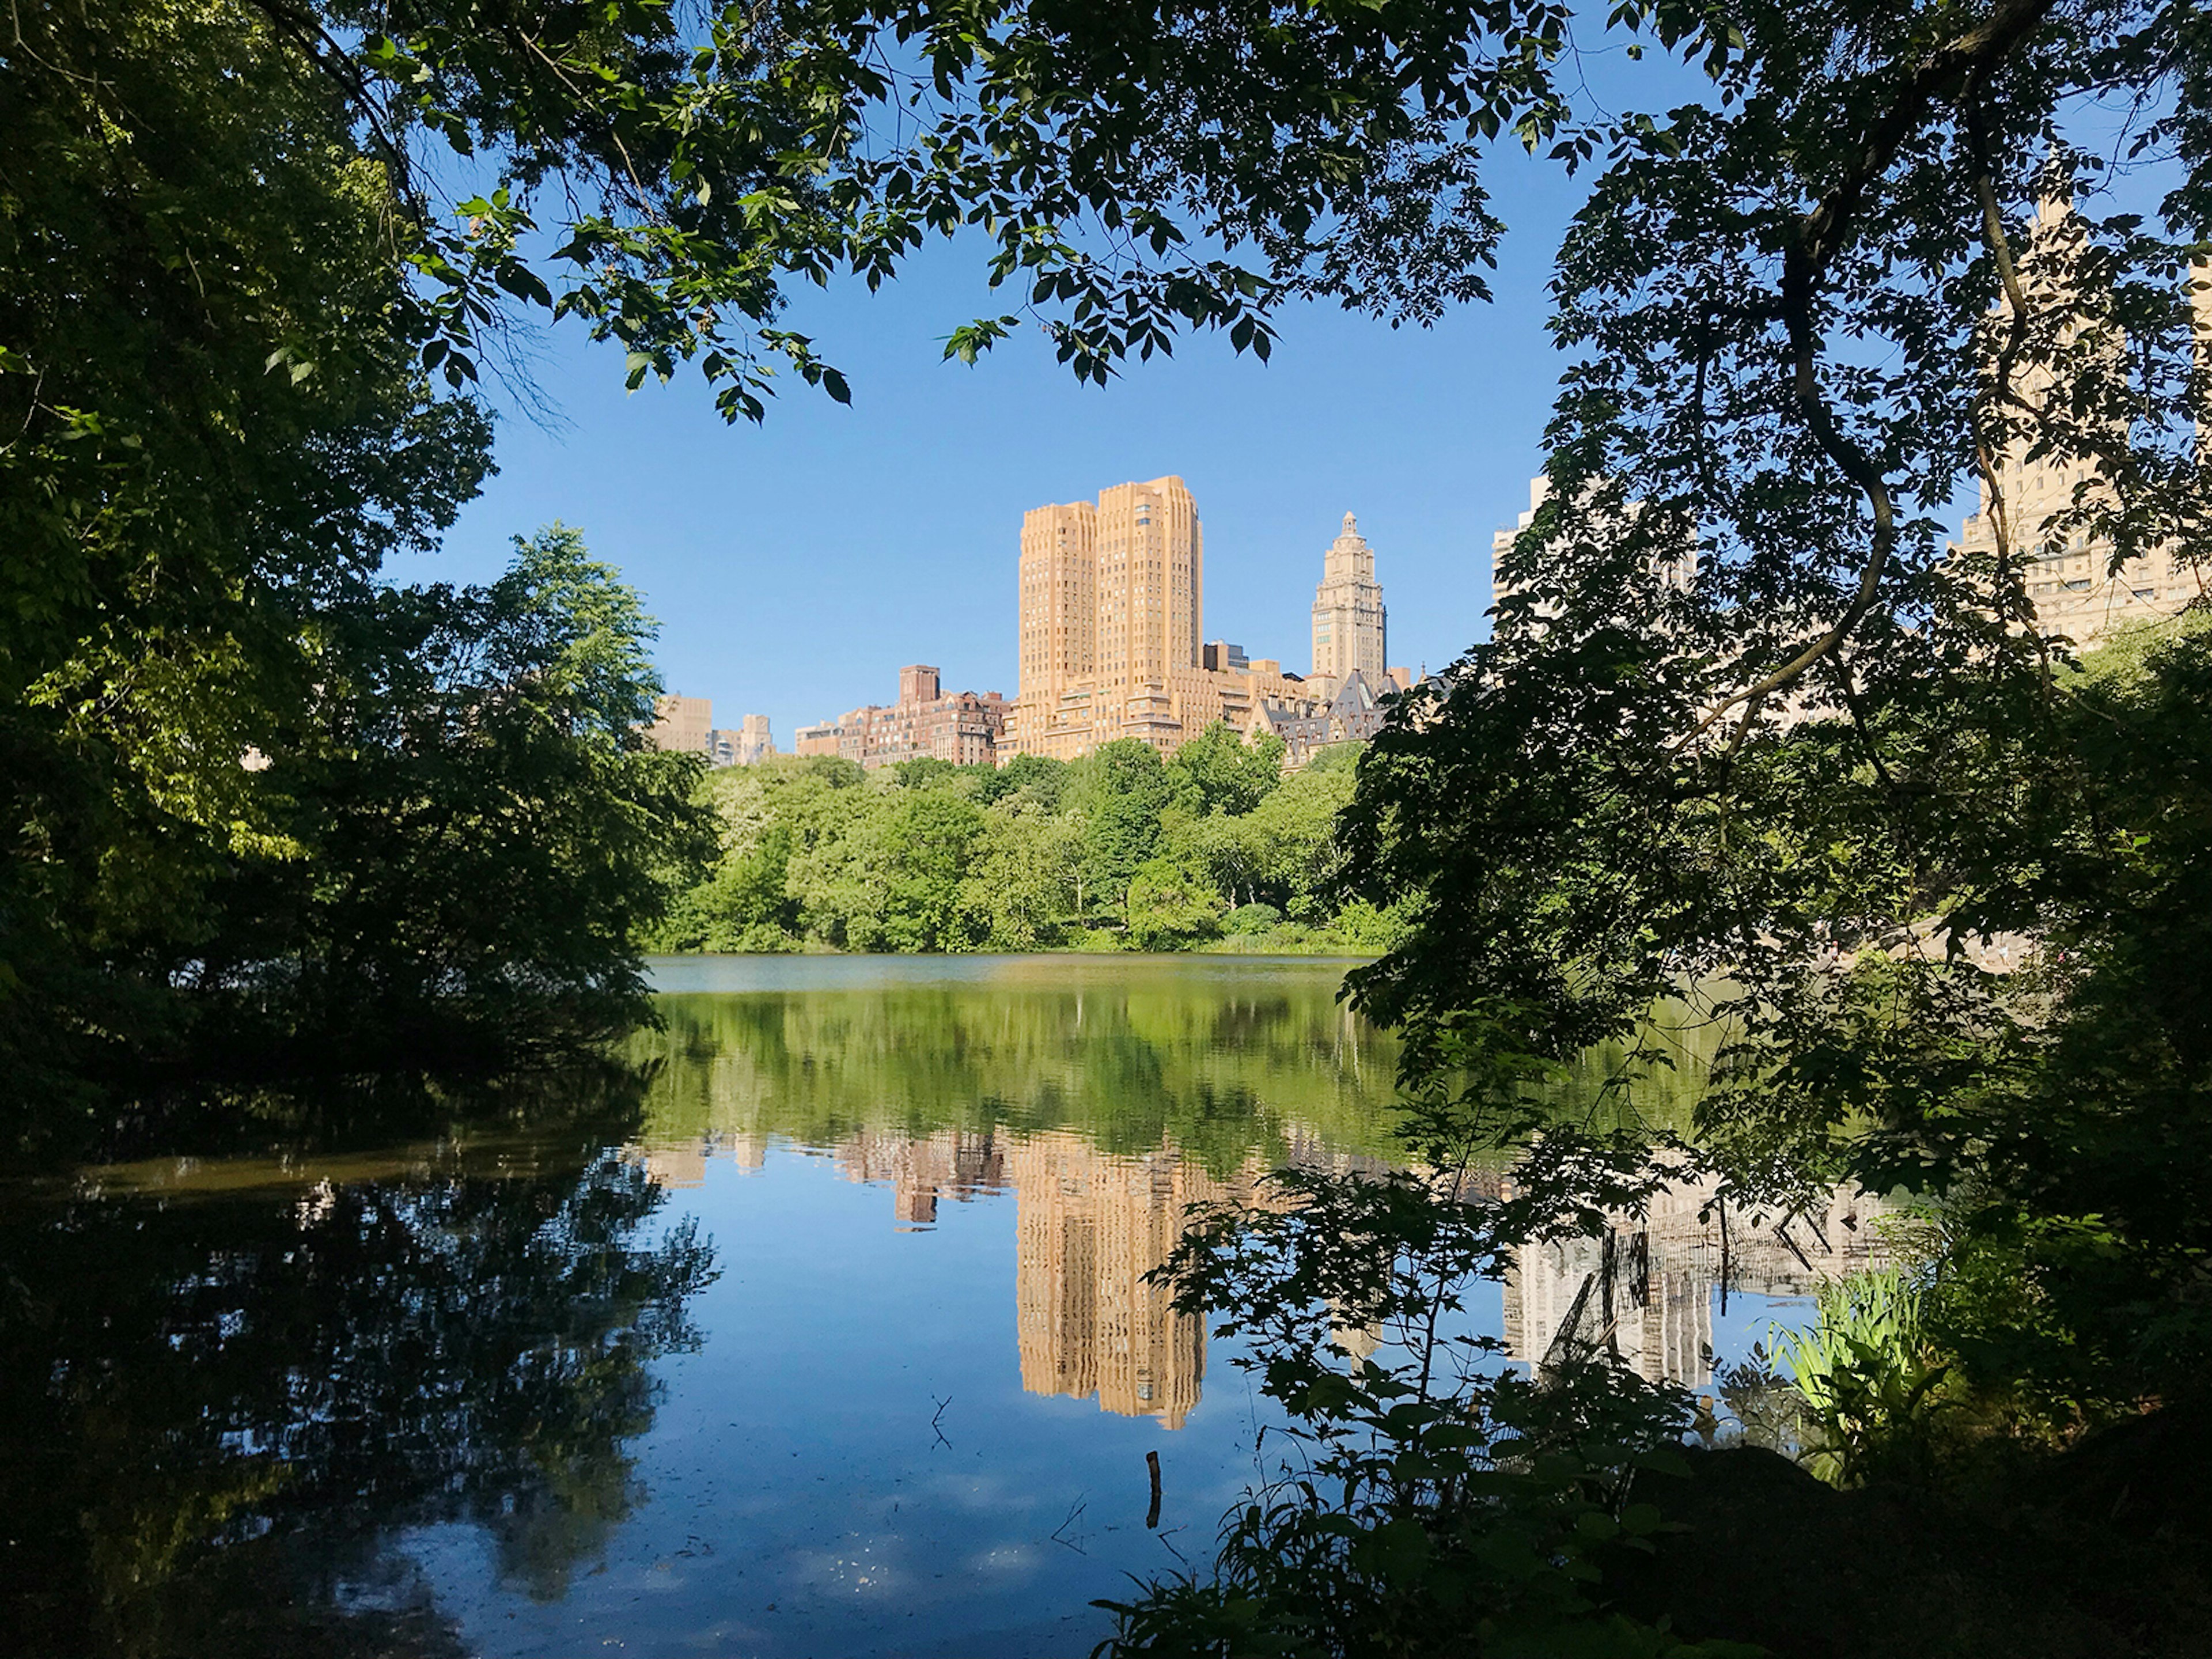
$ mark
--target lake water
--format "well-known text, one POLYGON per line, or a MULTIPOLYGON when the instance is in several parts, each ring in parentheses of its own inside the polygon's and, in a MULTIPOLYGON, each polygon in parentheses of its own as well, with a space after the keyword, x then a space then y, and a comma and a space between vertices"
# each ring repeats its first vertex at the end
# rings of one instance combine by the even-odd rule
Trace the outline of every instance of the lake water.
MULTIPOLYGON (((655 964, 665 1029, 638 1038, 646 1094, 520 1095, 468 1120, 316 1158, 149 1161, 11 1191, 0 1207, 0 1588, 12 1628, 45 1650, 148 1654, 1081 1655, 1108 1627, 1090 1601, 1209 1558, 1218 1520, 1255 1475, 1256 1403, 1232 1356, 1143 1279, 1170 1250, 1192 1202, 1246 1202, 1284 1163, 1382 1168, 1395 1046, 1334 1001, 1342 963, 1204 957, 677 958, 655 964), (1147 1453, 1159 1456, 1162 1507, 1150 1527, 1147 1453)), ((1598 1331, 1644 1373, 1703 1390, 1777 1318, 1797 1319, 1814 1277, 1864 1260, 1870 1231, 1853 1203, 1722 1242, 1686 1194, 1621 1237, 1530 1250, 1475 1310, 1522 1361, 1538 1361, 1565 1330, 1598 1331)))

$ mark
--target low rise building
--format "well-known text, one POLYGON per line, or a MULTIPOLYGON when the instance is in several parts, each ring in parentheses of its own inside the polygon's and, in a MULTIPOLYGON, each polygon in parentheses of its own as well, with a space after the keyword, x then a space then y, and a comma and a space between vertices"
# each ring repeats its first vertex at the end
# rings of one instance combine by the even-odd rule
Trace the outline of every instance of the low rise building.
POLYGON ((709 699, 665 694, 656 698, 656 720, 645 735, 647 745, 667 752, 709 753, 712 726, 712 704, 709 699))
POLYGON ((739 729, 717 729, 709 732, 708 751, 712 763, 718 767, 756 764, 777 754, 768 716, 758 714, 744 715, 739 729))
POLYGON ((899 700, 891 706, 867 705, 818 725, 798 728, 793 744, 798 755, 836 755, 871 769, 918 758, 935 758, 957 764, 996 764, 1007 722, 1008 703, 998 691, 943 694, 939 670, 929 665, 911 665, 901 669, 899 700))
POLYGON ((1267 729, 1284 740, 1285 769, 1296 769, 1305 766, 1321 749, 1342 742, 1366 742, 1379 733, 1389 714, 1384 699, 1409 688, 1402 670, 1385 672, 1371 681, 1364 671, 1353 670, 1338 684, 1334 695, 1325 703, 1304 700, 1269 702, 1263 710, 1267 729))

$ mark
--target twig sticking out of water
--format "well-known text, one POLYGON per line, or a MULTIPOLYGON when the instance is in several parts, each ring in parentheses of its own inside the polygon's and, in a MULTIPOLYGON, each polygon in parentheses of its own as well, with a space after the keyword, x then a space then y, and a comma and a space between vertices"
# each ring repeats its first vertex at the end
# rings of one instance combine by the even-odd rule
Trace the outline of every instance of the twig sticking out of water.
POLYGON ((1061 1523, 1048 1535, 1052 1541, 1058 1542, 1080 1554, 1087 1554, 1081 1543, 1065 1535, 1085 1511, 1087 1505, 1087 1495, 1079 1495, 1061 1523))

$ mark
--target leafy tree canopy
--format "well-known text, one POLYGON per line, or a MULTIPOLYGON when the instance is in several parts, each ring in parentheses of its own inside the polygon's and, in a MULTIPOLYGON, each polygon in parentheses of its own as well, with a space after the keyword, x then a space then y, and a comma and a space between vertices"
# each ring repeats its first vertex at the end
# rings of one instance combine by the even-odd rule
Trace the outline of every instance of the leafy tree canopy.
MULTIPOLYGON (((2058 559, 2085 557, 2125 586, 2154 554, 2202 592, 2212 477, 2198 439, 2212 401, 2197 327, 2212 314, 2203 258, 2212 250, 2212 36, 2201 7, 1996 0, 1968 8, 1845 3, 1749 12, 1710 90, 1616 143, 1559 252, 1553 331, 1570 358, 1548 436, 1550 496, 1504 562, 1493 637, 1404 701, 1359 769, 1343 892, 1413 908, 1413 928, 1389 957, 1354 976, 1368 1008, 1407 1026, 1416 1074, 1436 1079, 1473 1039, 1554 1059, 1634 1032, 1656 1000, 1686 989, 1729 1035, 1699 1120, 1700 1144, 1738 1201, 1791 1204, 1838 1176, 1910 1186, 1947 1209, 1961 1254, 2023 1297, 2008 1313, 2043 1334, 1984 1373, 2058 1411, 2136 1398, 2199 1376, 2209 1337, 2189 1290, 2212 1243, 2212 1206, 2124 1167, 2204 1167, 2212 1081, 2201 1047, 2203 896, 2172 884, 2197 851, 2201 728, 2182 712, 2203 672, 2204 635, 2187 626, 2086 656, 2037 617, 2058 559), (1979 495, 1978 532, 1955 546, 1950 502, 1964 485, 1979 495), (2063 481, 2055 507, 2027 492, 2024 465, 2063 481), (2105 129, 2092 104, 2120 88, 2129 109, 2105 129), (2170 977, 2156 992, 2139 975, 2154 955, 2170 977)), ((2003 1320, 1955 1309, 1960 1341, 2003 1320)))
POLYGON ((1251 810, 1196 815, 1187 752, 1276 761, 1222 726, 1201 734, 1165 764, 1148 744, 1114 744, 1073 763, 1021 756, 1002 769, 907 762, 869 775, 848 761, 802 757, 712 773, 700 787, 721 823, 721 860, 646 936, 658 949, 747 952, 812 948, 908 951, 1091 948, 1381 951, 1397 936, 1398 914, 1357 901, 1340 910, 1322 890, 1334 862, 1334 819, 1352 792, 1348 772, 1281 775, 1251 810))
POLYGON ((1194 796, 1200 812, 1220 811, 1240 816, 1253 810, 1281 781, 1285 744, 1271 732, 1248 744, 1225 723, 1217 723, 1180 748, 1170 762, 1170 775, 1194 796))

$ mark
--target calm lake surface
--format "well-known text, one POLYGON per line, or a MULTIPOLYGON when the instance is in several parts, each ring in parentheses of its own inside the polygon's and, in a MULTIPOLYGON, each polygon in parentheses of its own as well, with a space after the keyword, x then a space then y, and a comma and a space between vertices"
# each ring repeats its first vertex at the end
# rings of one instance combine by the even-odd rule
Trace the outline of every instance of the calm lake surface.
MULTIPOLYGON (((1304 959, 679 957, 654 964, 666 1029, 636 1040, 655 1066, 644 1100, 526 1111, 319 1159, 172 1160, 82 1171, 0 1200, 0 1567, 12 1626, 69 1652, 1081 1656, 1108 1628, 1089 1601, 1209 1558, 1218 1518, 1256 1475, 1257 1407, 1233 1355, 1141 1281, 1172 1247, 1189 1203, 1250 1200, 1266 1172, 1289 1162, 1382 1168, 1396 1048, 1334 1000, 1344 964, 1304 959), (1159 1525, 1146 1528, 1148 1451, 1163 1468, 1159 1525)), ((1477 1311, 1528 1362, 1571 1329, 1602 1329, 1635 1365, 1703 1391, 1778 1318, 1796 1323, 1816 1276, 1864 1260, 1870 1231, 1853 1203, 1732 1241, 1728 1262, 1688 1193, 1629 1237, 1531 1250, 1477 1311)))

